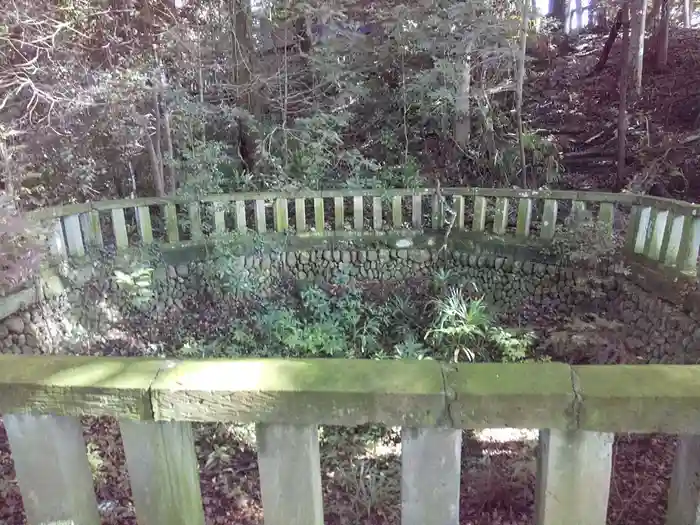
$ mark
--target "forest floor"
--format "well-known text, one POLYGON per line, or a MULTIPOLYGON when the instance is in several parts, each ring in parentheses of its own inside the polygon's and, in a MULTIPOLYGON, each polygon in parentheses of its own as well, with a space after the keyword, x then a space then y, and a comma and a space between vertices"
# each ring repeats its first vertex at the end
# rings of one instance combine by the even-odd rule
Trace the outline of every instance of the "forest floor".
POLYGON ((647 39, 642 90, 640 96, 631 95, 628 113, 629 123, 627 155, 628 172, 624 180, 616 181, 617 121, 619 98, 620 42, 614 45, 606 65, 600 73, 591 75, 607 38, 606 34, 588 34, 572 42, 574 50, 567 54, 535 65, 525 98, 530 125, 544 134, 551 134, 563 152, 564 186, 573 188, 619 190, 625 187, 654 194, 693 201, 700 201, 700 88, 700 36, 697 30, 674 28, 669 39, 669 64, 662 72, 654 66, 653 42, 647 39))

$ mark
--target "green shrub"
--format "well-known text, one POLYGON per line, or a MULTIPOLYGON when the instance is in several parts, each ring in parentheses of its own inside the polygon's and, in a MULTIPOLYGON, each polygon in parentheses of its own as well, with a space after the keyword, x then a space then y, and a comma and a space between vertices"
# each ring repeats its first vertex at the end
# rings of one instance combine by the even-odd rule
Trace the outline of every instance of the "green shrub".
POLYGON ((457 362, 464 358, 469 361, 487 361, 521 362, 528 358, 535 337, 529 333, 520 334, 495 325, 494 321, 483 298, 467 299, 459 288, 450 287, 444 297, 439 297, 433 301, 434 316, 432 325, 425 334, 425 339, 432 347, 436 354, 457 362))

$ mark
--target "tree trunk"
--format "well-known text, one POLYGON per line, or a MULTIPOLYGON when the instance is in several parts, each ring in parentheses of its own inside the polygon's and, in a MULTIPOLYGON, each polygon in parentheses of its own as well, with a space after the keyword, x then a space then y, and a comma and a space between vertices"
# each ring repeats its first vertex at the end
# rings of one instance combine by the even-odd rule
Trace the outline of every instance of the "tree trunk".
POLYGON ((589 8, 587 26, 595 30, 598 30, 606 27, 606 10, 605 5, 602 0, 591 0, 589 8))
POLYGON ((692 6, 691 0, 683 0, 683 19, 685 28, 691 28, 692 6))
POLYGON ((465 149, 470 141, 471 129, 471 56, 472 44, 471 40, 467 45, 465 53, 465 61, 463 71, 461 88, 456 100, 455 139, 456 144, 461 148, 465 149))
POLYGON ((153 99, 153 110, 155 133, 153 142, 155 154, 158 160, 155 169, 158 171, 161 178, 163 177, 162 146, 162 130, 161 99, 160 78, 158 75, 157 77, 152 95, 153 99))
MULTIPOLYGON (((522 16, 520 33, 520 47, 518 59, 516 97, 517 95, 516 104, 520 159, 521 167, 522 187, 527 189, 527 171, 523 132, 523 120, 522 116, 523 98, 523 91, 525 75, 525 61, 528 21, 528 0, 522 0, 522 16)), ((577 4, 580 4, 580 0, 577 0, 577 4)))
POLYGON ((620 97, 619 102, 618 124, 617 128, 618 138, 617 173, 617 187, 621 186, 624 180, 625 175, 626 153, 627 111, 627 96, 629 69, 630 62, 629 57, 629 45, 630 41, 629 32, 629 1, 625 0, 622 7, 621 22, 621 29, 623 33, 623 47, 621 56, 622 60, 619 84, 620 97))
POLYGON ((659 15, 663 1, 664 0, 653 0, 652 7, 646 18, 646 30, 649 31, 653 30, 656 20, 659 15))
POLYGON ((589 25, 595 30, 607 30, 608 25, 607 20, 607 12, 606 3, 602 0, 592 0, 591 2, 589 14, 589 25))
POLYGON ((144 120, 143 124, 146 143, 146 147, 148 151, 151 162, 152 171, 154 182, 154 187, 157 198, 165 196, 165 186, 162 169, 162 160, 157 154, 153 140, 149 133, 147 122, 144 120))
POLYGON ((617 13, 612 27, 611 27, 609 35, 605 43, 599 59, 596 65, 588 76, 591 76, 600 72, 604 67, 607 62, 612 47, 618 35, 618 33, 622 25, 622 8, 617 13))
POLYGON ((576 29, 575 33, 577 34, 581 32, 583 28, 583 9, 582 0, 575 0, 575 5, 576 25, 576 29))
POLYGON ((535 33, 539 34, 541 30, 542 13, 538 10, 536 0, 531 0, 530 10, 531 10, 533 20, 533 24, 535 33))
POLYGON ((172 132, 170 124, 170 119, 171 113, 166 107, 163 114, 163 122, 165 137, 167 157, 167 162, 165 163, 168 168, 167 171, 168 176, 164 178, 165 191, 170 194, 175 194, 177 187, 175 166, 174 165, 174 149, 172 137, 172 132))
POLYGON ((10 141, 1 136, 0 137, 0 180, 4 185, 5 194, 12 199, 19 193, 17 177, 19 170, 13 169, 12 155, 10 147, 8 143, 10 141))
POLYGON ((166 188, 162 150, 162 137, 163 125, 161 107, 162 91, 163 89, 161 73, 157 70, 153 80, 152 97, 153 110, 152 110, 154 134, 151 138, 148 119, 145 117, 141 120, 146 138, 146 146, 150 157, 155 192, 157 197, 162 197, 166 195, 166 188))
POLYGON ((559 21, 563 25, 565 25, 567 11, 568 1, 566 0, 550 0, 549 9, 549 16, 559 21))
MULTIPOLYGON (((250 0, 229 0, 229 7, 232 20, 232 30, 231 35, 234 66, 234 77, 233 82, 238 88, 241 95, 239 99, 242 106, 254 116, 259 116, 261 112, 261 100, 251 83, 253 70, 253 47, 251 26, 252 16, 250 0)), ((256 142, 253 128, 245 115, 237 119, 239 140, 238 149, 243 165, 247 171, 253 172, 256 164, 256 142)))
POLYGON ((647 0, 631 0, 630 14, 631 34, 629 58, 633 68, 634 89, 637 96, 641 96, 642 87, 645 34, 646 6, 647 0))
POLYGON ((656 65, 657 69, 663 69, 667 66, 668 58, 668 40, 669 30, 670 12, 673 4, 672 0, 663 0, 661 6, 661 19, 658 27, 656 39, 656 65))
POLYGON ((230 0, 231 32, 231 36, 232 58, 234 66, 234 74, 233 83, 240 86, 249 84, 251 77, 251 55, 252 47, 250 23, 250 2, 246 0, 230 0))

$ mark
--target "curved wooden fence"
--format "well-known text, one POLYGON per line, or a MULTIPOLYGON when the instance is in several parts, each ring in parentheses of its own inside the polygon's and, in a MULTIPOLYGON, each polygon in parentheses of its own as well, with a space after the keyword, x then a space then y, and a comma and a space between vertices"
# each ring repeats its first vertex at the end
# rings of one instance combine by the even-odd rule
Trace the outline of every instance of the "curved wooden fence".
POLYGON ((30 217, 43 223, 52 223, 54 233, 51 242, 51 253, 59 257, 84 255, 90 247, 113 247, 117 252, 135 244, 150 244, 156 242, 171 246, 202 242, 213 236, 235 232, 278 233, 284 232, 300 236, 353 234, 379 234, 389 231, 406 233, 450 227, 455 231, 467 231, 530 238, 553 239, 558 225, 572 212, 588 210, 601 222, 625 236, 625 250, 652 265, 671 270, 678 275, 696 276, 700 243, 700 205, 667 199, 626 193, 604 193, 600 192, 462 188, 441 189, 341 190, 288 193, 245 193, 205 196, 194 202, 191 198, 149 198, 92 202, 37 210, 29 213, 30 217), (616 216, 625 217, 624 221, 616 220, 616 216))

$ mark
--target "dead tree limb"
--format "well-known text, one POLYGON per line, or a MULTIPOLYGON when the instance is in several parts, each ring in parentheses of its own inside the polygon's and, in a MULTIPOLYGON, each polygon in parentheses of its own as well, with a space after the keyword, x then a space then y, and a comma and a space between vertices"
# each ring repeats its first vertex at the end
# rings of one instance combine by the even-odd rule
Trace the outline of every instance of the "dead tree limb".
POLYGON ((619 9, 616 15, 615 20, 605 44, 598 62, 588 76, 592 76, 601 72, 607 62, 611 50, 622 24, 622 9, 619 9))

